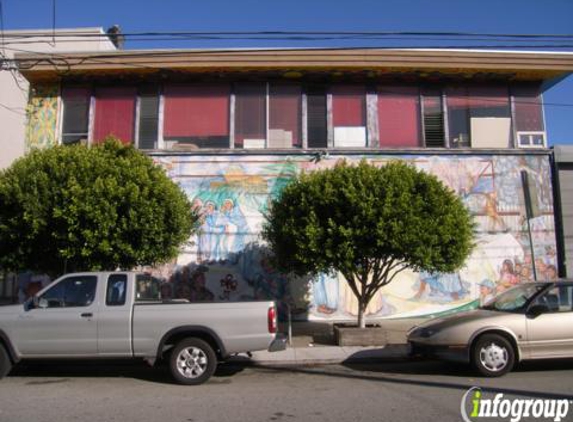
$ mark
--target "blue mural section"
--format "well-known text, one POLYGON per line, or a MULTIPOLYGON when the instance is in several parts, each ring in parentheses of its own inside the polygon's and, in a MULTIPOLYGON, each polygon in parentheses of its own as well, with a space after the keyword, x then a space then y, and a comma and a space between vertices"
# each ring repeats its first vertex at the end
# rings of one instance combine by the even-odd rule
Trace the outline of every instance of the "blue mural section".
POLYGON ((268 253, 259 235, 271 199, 277 196, 292 177, 301 172, 333 167, 341 159, 356 163, 364 158, 376 165, 383 165, 391 160, 402 159, 436 176, 457 193, 474 216, 477 224, 477 247, 463 269, 453 274, 437 274, 404 272, 375 296, 367 310, 367 315, 373 318, 403 317, 439 314, 473 306, 516 284, 533 281, 533 265, 540 280, 551 280, 557 276, 556 249, 549 156, 544 154, 526 155, 410 155, 394 156, 370 154, 366 155, 332 155, 316 163, 313 155, 238 155, 185 155, 152 157, 182 188, 201 217, 198 231, 191 238, 175 262, 152 270, 165 281, 164 294, 196 301, 207 300, 226 301, 270 299, 278 300, 281 314, 290 313, 296 317, 314 320, 353 320, 357 313, 357 302, 341 274, 324 274, 313 280, 296 278, 277 272, 269 262, 268 253), (533 250, 532 254, 526 216, 521 178, 522 170, 528 174, 532 189, 535 217, 531 219, 533 250))

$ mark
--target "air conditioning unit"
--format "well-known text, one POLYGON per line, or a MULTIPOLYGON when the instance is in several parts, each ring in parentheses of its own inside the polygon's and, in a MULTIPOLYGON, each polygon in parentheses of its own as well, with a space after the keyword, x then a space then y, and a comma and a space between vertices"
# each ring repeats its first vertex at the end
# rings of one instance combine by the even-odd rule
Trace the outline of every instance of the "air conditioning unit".
POLYGON ((546 136, 545 132, 541 131, 517 131, 517 146, 521 148, 546 148, 546 136))

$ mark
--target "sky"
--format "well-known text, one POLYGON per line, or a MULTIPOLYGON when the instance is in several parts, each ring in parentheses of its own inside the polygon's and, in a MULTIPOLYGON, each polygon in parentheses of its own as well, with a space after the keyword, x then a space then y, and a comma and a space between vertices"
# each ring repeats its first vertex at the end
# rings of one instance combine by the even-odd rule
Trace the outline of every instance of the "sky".
MULTIPOLYGON (((292 0, 286 1, 266 0, 95 0, 2 0, 4 29, 38 29, 53 28, 53 1, 56 1, 56 28, 85 27, 109 27, 117 23, 125 33, 163 31, 200 31, 209 32, 232 31, 361 31, 465 32, 509 34, 554 34, 573 35, 573 0, 340 0, 292 0)), ((393 40, 373 42, 369 40, 276 41, 230 40, 204 41, 187 40, 183 41, 151 41, 127 42, 125 48, 182 48, 205 47, 223 48, 232 47, 407 46, 417 47, 430 46, 465 45, 460 41, 426 40, 393 40)), ((548 90, 544 94, 546 121, 549 144, 573 144, 573 76, 569 76, 548 90)), ((573 52, 573 38, 560 42, 570 46, 556 50, 573 52)), ((477 45, 494 44, 488 41, 478 41, 477 45)), ((498 45, 517 45, 512 40, 498 45)))

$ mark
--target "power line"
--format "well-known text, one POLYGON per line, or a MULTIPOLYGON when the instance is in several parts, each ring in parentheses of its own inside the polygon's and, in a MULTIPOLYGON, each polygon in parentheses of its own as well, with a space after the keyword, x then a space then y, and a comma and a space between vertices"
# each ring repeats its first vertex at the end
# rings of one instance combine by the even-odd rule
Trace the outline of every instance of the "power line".
MULTIPOLYGON (((122 33, 121 35, 127 37, 132 37, 181 36, 255 36, 278 37, 301 36, 356 36, 379 37, 395 36, 412 37, 438 36, 441 37, 485 37, 490 38, 545 39, 549 38, 564 39, 573 39, 573 34, 514 34, 492 33, 466 32, 438 32, 406 31, 213 31, 209 32, 205 31, 158 31, 148 32, 132 32, 122 33)), ((83 32, 62 32, 54 34, 58 37, 67 37, 71 36, 100 38, 109 36, 103 33, 83 32)), ((27 33, 23 31, 15 34, 6 34, 12 38, 32 38, 50 34, 39 32, 31 32, 27 33)))
POLYGON ((23 108, 19 107, 10 107, 4 104, 0 103, 0 107, 14 113, 22 116, 26 116, 26 113, 18 111, 16 110, 21 109, 23 110, 23 108))
MULTIPOLYGON (((389 41, 452 41, 451 39, 440 37, 391 37, 379 38, 360 36, 323 36, 319 37, 299 36, 293 36, 286 38, 275 38, 251 36, 187 36, 165 36, 133 38, 129 39, 130 42, 139 42, 180 41, 300 41, 376 41, 380 40, 389 41)), ((510 41, 514 43, 525 43, 522 45, 516 44, 517 47, 556 47, 561 46, 547 43, 558 43, 564 41, 560 39, 551 40, 547 39, 530 40, 526 39, 516 39, 510 41), (543 46, 535 43, 545 43, 543 46)), ((4 45, 8 45, 17 44, 21 45, 43 43, 49 42, 30 39, 19 40, 14 38, 12 41, 4 41, 4 45)), ((486 38, 456 38, 455 42, 475 42, 479 41, 500 42, 506 42, 511 40, 500 39, 498 40, 486 38)), ((68 43, 77 42, 78 38, 72 35, 68 35, 67 37, 59 40, 58 43, 68 43)), ((95 38, 90 37, 82 41, 85 42, 102 42, 100 37, 95 38)), ((498 45, 493 43, 492 48, 498 45)), ((472 47, 470 44, 465 47, 472 47)))

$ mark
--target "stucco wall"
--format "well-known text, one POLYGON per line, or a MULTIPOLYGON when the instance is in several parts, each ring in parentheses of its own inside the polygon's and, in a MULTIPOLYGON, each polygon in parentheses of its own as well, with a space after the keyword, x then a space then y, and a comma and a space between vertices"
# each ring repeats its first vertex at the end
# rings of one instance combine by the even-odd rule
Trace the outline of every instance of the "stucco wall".
POLYGON ((154 158, 185 191, 193 204, 203 215, 201 228, 175 262, 155 270, 156 274, 172 282, 174 291, 184 295, 191 284, 203 282, 217 300, 279 299, 283 313, 289 307, 296 316, 313 320, 354 320, 357 310, 357 304, 341 275, 335 277, 323 276, 315 280, 291 279, 276 272, 265 258, 259 234, 270 199, 278 194, 292 176, 303 170, 308 171, 333 166, 341 157, 353 162, 365 158, 378 165, 397 158, 405 160, 424 170, 436 175, 459 195, 475 217, 478 224, 477 247, 464 268, 455 274, 421 274, 404 272, 374 298, 368 309, 369 317, 400 317, 439 314, 474 306, 489 295, 520 282, 532 280, 532 265, 521 180, 521 170, 528 171, 540 214, 531 221, 538 274, 541 279, 554 277, 556 263, 552 189, 548 155, 407 155, 396 156, 368 154, 340 156, 332 155, 315 164, 311 155, 208 155, 154 156, 154 158))

